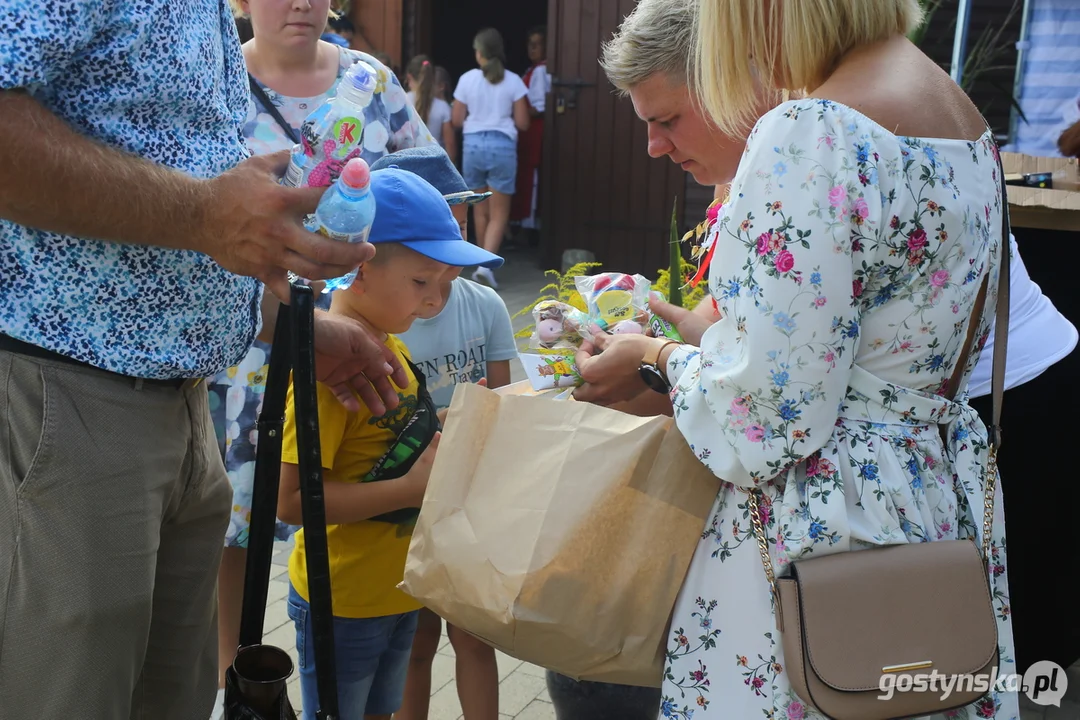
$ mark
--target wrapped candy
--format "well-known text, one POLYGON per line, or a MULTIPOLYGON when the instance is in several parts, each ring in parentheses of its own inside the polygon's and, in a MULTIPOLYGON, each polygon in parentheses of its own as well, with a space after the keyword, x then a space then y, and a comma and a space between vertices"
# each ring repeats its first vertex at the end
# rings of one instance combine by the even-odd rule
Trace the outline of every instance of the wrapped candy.
MULTIPOLYGON (((604 273, 592 276, 582 276, 575 279, 576 288, 587 304, 589 321, 605 331, 615 334, 633 333, 642 334, 651 322, 648 301, 651 285, 647 279, 640 275, 630 275, 622 273, 604 273)), ((581 335, 586 339, 592 338, 588 325, 581 327, 581 335)))
MULTIPOLYGON (((684 341, 681 335, 675 326, 665 319, 650 311, 650 319, 647 334, 653 337, 662 337, 680 342, 684 341)), ((661 293, 654 291, 655 297, 660 300, 665 299, 661 293)))
POLYGON ((549 300, 538 303, 532 312, 534 320, 535 329, 530 341, 530 348, 550 350, 562 348, 574 350, 581 345, 581 329, 588 324, 588 318, 576 308, 558 301, 549 300))
POLYGON ((574 306, 553 300, 539 302, 533 309, 534 330, 529 342, 529 351, 519 353, 519 358, 534 390, 541 391, 556 388, 575 387, 582 382, 574 361, 574 353, 581 344, 588 317, 574 306))

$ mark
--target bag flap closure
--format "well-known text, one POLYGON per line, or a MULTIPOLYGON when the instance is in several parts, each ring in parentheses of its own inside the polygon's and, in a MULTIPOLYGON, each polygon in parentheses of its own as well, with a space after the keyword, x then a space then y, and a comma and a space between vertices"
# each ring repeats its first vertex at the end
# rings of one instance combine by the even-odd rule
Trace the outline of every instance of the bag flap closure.
POLYGON ((917 543, 841 553, 792 563, 792 576, 798 584, 804 647, 815 674, 833 689, 848 691, 878 690, 883 672, 967 674, 983 671, 997 651, 997 631, 986 568, 975 545, 968 540, 917 543), (926 664, 922 667, 900 671, 900 667, 926 664))

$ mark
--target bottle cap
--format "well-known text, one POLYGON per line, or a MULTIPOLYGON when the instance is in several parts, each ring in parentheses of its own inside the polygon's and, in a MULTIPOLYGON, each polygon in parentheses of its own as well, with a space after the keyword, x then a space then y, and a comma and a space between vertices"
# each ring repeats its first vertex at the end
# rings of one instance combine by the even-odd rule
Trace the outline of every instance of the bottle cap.
POLYGON ((354 64, 347 72, 345 78, 354 89, 363 93, 374 93, 377 83, 377 75, 375 69, 365 62, 358 60, 354 64))
POLYGON ((346 163, 340 175, 342 183, 354 189, 362 189, 366 187, 370 184, 370 169, 367 163, 361 158, 353 158, 346 163))

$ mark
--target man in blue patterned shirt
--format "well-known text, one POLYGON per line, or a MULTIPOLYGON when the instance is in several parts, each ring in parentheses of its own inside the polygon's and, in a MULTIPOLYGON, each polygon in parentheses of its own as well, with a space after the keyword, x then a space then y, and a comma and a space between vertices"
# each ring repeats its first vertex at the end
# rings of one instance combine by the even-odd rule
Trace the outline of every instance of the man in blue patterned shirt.
MULTIPOLYGON (((241 131, 249 91, 234 22, 226 0, 57 1, 6 0, 0 14, 0 716, 15 718, 208 718, 217 688, 215 582, 231 497, 207 407, 206 378, 239 362, 256 336, 269 341, 278 297, 288 297, 287 270, 315 280, 339 276, 371 257, 372 246, 341 244, 304 231, 300 219, 315 209, 321 190, 283 188, 276 183, 288 153, 248 159, 241 131)), ((358 405, 352 389, 379 415, 397 403, 390 379, 404 388, 404 371, 361 326, 322 314, 316 324, 320 375, 349 406, 358 405)))

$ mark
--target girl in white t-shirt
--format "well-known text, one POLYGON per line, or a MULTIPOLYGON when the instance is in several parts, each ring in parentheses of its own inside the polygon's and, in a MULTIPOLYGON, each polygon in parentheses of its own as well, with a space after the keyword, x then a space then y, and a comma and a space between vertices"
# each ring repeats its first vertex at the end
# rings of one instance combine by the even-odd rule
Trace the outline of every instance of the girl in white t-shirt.
POLYGON ((430 132, 435 136, 453 163, 457 164, 457 145, 456 132, 451 121, 451 106, 437 94, 436 68, 426 55, 418 55, 409 62, 406 71, 406 79, 409 90, 408 97, 420 116, 424 119, 430 132))
MULTIPOLYGON (((520 76, 506 70, 503 40, 498 31, 490 28, 477 33, 473 44, 479 69, 470 70, 461 77, 455 91, 452 112, 454 126, 463 128, 463 176, 469 187, 478 192, 493 192, 488 201, 474 207, 478 241, 484 248, 497 253, 508 225, 511 203, 516 184, 518 131, 525 132, 530 126, 528 91, 520 76)), ((473 280, 497 287, 491 269, 479 268, 473 275, 473 280)))

